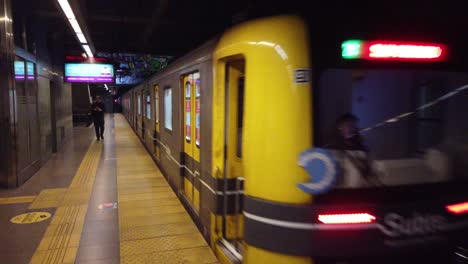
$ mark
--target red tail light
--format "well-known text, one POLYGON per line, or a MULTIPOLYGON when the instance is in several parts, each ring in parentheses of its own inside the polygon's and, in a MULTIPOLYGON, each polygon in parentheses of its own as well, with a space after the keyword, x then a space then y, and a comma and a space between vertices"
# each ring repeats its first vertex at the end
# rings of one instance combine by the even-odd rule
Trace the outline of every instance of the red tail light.
POLYGON ((321 214, 318 216, 318 220, 323 223, 326 224, 354 224, 371 223, 375 221, 376 217, 370 214, 366 213, 353 213, 349 214, 321 214))
POLYGON ((449 205, 446 206, 446 210, 452 213, 457 214, 461 214, 468 213, 468 202, 462 202, 464 203, 460 203, 449 205))

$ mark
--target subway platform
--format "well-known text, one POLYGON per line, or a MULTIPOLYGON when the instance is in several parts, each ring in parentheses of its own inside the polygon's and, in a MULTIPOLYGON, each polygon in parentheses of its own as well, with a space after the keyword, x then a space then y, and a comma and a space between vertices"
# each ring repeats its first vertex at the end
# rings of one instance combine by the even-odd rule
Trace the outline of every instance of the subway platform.
POLYGON ((89 264, 132 263, 218 263, 217 259, 189 215, 168 183, 122 115, 106 115, 105 141, 96 141, 93 128, 75 128, 73 136, 66 145, 53 156, 42 169, 20 188, 11 190, 0 190, 0 259, 1 263, 15 264, 28 263, 85 263, 89 264))

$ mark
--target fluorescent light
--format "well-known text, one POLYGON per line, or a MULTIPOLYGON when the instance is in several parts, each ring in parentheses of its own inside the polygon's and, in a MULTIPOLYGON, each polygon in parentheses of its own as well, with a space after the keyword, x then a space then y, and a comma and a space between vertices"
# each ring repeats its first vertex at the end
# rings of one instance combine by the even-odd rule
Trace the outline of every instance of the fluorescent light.
POLYGON ((89 58, 93 58, 94 56, 89 46, 90 45, 82 45, 83 48, 86 52, 89 58))
MULTIPOLYGON (((69 0, 57 0, 59 3, 65 15, 69 21, 75 33, 81 44, 86 44, 87 40, 83 33, 83 32, 78 22, 70 5, 68 1, 69 0)), ((83 48, 86 52, 89 58, 90 58, 94 57, 90 48, 89 45, 82 45, 83 48)))
POLYGON ((69 4, 67 0, 58 0, 59 3, 62 9, 65 14, 65 16, 69 19, 75 19, 75 16, 70 5, 69 4))
POLYGON ((82 31, 79 25, 77 20, 75 19, 69 19, 70 23, 72 27, 75 32, 75 33, 79 34, 77 33, 82 33, 82 31))
POLYGON ((109 89, 107 85, 108 84, 104 84, 106 90, 108 90, 109 89))
POLYGON ((87 42, 86 38, 85 38, 84 34, 80 33, 78 33, 76 34, 81 44, 86 44, 87 42))

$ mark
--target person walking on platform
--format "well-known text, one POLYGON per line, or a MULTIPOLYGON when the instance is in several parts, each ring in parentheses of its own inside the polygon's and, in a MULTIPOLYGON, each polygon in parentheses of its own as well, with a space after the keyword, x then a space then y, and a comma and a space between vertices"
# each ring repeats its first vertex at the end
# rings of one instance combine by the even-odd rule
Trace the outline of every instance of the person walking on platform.
POLYGON ((91 114, 93 121, 95 129, 96 136, 98 141, 101 139, 103 140, 104 128, 104 107, 105 107, 101 97, 100 96, 96 96, 95 101, 91 106, 91 114))

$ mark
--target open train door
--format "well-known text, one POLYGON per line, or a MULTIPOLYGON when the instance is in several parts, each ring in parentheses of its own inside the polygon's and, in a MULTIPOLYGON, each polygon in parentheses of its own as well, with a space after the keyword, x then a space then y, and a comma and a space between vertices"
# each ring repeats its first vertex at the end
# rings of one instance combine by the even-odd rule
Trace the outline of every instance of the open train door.
POLYGON ((215 223, 216 242, 219 250, 230 251, 224 254, 234 257, 230 261, 237 264, 242 258, 243 246, 242 242, 243 236, 242 195, 244 177, 242 154, 243 154, 242 147, 244 116, 244 97, 245 69, 246 59, 240 54, 221 59, 216 65, 218 78, 224 82, 218 82, 219 86, 217 92, 214 92, 214 101, 215 107, 213 119, 213 144, 218 147, 213 148, 214 160, 214 175, 221 184, 218 193, 221 193, 219 201, 220 207, 212 218, 215 223), (222 151, 218 152, 221 147, 222 151))
POLYGON ((281 16, 245 22, 226 32, 221 38, 214 52, 213 59, 214 72, 213 93, 212 174, 218 184, 215 191, 217 196, 217 207, 212 216, 211 244, 222 263, 267 263, 271 264, 290 263, 310 264, 312 259, 306 254, 300 255, 291 254, 289 240, 295 237, 281 234, 295 234, 296 226, 288 217, 296 216, 288 213, 282 214, 282 207, 293 211, 296 205, 311 204, 312 197, 299 189, 296 185, 310 179, 306 171, 298 165, 299 154, 312 146, 312 106, 310 80, 310 61, 306 27, 300 18, 293 16, 281 16))

